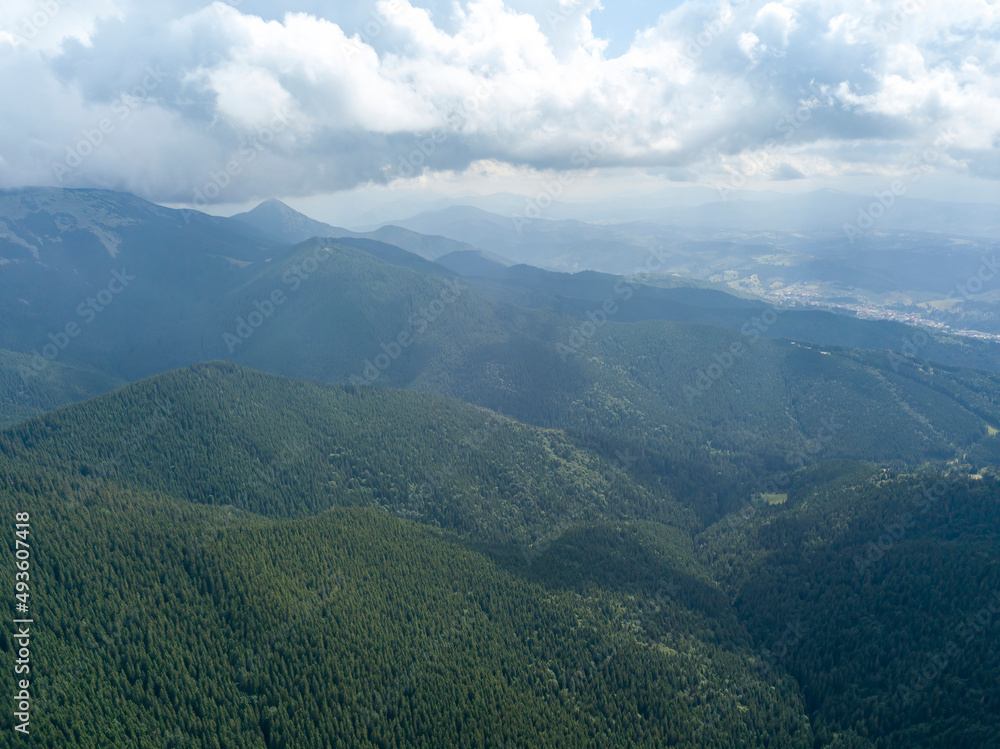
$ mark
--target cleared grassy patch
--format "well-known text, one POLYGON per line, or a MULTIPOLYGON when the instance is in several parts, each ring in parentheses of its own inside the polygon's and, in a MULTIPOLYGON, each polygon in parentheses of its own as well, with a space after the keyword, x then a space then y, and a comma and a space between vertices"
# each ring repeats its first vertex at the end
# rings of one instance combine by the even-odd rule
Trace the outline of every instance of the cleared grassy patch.
POLYGON ((765 493, 761 495, 762 500, 768 504, 773 506, 785 504, 788 499, 788 493, 765 493))

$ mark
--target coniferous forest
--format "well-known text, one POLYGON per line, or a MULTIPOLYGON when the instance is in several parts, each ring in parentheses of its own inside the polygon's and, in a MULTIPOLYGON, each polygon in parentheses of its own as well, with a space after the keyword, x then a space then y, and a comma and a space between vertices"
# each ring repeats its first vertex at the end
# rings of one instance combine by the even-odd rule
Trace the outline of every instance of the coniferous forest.
MULTIPOLYGON (((15 426, 0 436, 4 513, 30 512, 32 553, 34 734, 38 746, 429 746, 986 746, 1000 729, 994 621, 1000 608, 1000 560, 996 559, 1000 482, 991 468, 972 475, 968 465, 896 470, 870 463, 830 460, 790 473, 782 505, 749 496, 742 507, 706 523, 665 487, 652 488, 565 431, 531 426, 458 401, 407 391, 310 384, 216 362, 162 375, 15 426)), ((4 633, 0 668, 13 670, 15 643, 4 633)))

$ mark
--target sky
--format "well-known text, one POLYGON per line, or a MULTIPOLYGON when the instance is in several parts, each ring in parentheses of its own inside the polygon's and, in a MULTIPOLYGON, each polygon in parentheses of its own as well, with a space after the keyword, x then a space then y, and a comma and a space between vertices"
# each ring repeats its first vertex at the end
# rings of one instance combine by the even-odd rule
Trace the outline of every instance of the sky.
POLYGON ((386 0, 352 3, 165 0, 143 4, 129 0, 2 0, 0 15, 0 188, 39 185, 120 189, 160 203, 200 207, 216 213, 274 196, 319 208, 326 202, 350 207, 420 195, 554 194, 579 201, 675 186, 724 197, 738 190, 800 192, 829 188, 861 193, 888 189, 905 179, 913 196, 998 202, 1000 195, 1000 2, 983 0, 774 0, 615 2, 602 7, 598 0, 386 0))

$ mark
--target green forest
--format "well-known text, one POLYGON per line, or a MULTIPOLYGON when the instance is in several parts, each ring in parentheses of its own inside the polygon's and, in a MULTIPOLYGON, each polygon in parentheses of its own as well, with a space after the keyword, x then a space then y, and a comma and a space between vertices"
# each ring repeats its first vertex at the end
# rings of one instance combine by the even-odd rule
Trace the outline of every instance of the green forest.
MULTIPOLYGON (((697 509, 669 483, 657 482, 610 427, 589 435, 536 425, 430 393, 300 382, 219 362, 163 374, 0 432, 0 482, 4 514, 31 514, 34 712, 31 745, 50 747, 607 747, 981 747, 1000 734, 996 624, 1000 607, 1000 480, 988 461, 997 440, 956 419, 947 435, 981 451, 912 467, 840 459, 836 445, 792 467, 782 460, 781 504, 768 504, 751 490, 712 510, 697 509)), ((933 381, 969 413, 992 414, 990 390, 966 372, 933 381)), ((917 368, 893 383, 898 392, 931 393, 917 368)), ((0 670, 13 674, 16 643, 0 633, 0 670)), ((769 483, 766 466, 745 479, 748 487, 769 483)), ((15 746, 9 713, 0 744, 15 746)))

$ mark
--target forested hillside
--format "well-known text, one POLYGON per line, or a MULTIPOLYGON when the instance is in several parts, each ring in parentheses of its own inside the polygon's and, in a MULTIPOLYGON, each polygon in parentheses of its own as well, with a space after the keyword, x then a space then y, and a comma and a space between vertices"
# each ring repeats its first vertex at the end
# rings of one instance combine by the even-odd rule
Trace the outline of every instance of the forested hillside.
POLYGON ((977 474, 960 465, 947 474, 932 472, 898 474, 871 466, 838 463, 803 471, 789 488, 788 503, 775 507, 757 504, 707 530, 698 540, 699 553, 734 600, 740 618, 755 641, 767 648, 768 659, 798 681, 819 742, 830 741, 845 730, 871 742, 852 745, 887 747, 983 747, 993 745, 1000 734, 1000 651, 997 647, 1000 601, 1000 474, 995 467, 977 474))
POLYGON ((584 517, 643 517, 692 528, 693 520, 664 489, 655 494, 634 483, 622 469, 573 444, 560 432, 530 427, 477 407, 429 394, 305 383, 217 362, 158 376, 80 405, 48 414, 0 434, 0 449, 12 464, 51 470, 67 478, 67 496, 86 495, 107 481, 147 491, 159 491, 193 502, 228 506, 274 517, 300 517, 342 506, 375 506, 486 541, 528 542, 547 527, 547 519, 572 510, 584 517))
MULTIPOLYGON (((303 383, 220 362, 162 375, 0 432, 2 511, 32 514, 32 612, 37 621, 34 744, 51 747, 522 746, 842 747, 985 746, 996 733, 999 661, 992 645, 1000 588, 996 551, 1000 486, 994 465, 955 460, 948 471, 913 472, 836 460, 789 472, 780 493, 759 494, 716 523, 699 518, 662 487, 656 493, 564 432, 532 426, 432 394, 303 383)), ((14 641, 0 633, 0 668, 12 668, 14 641)), ((974 381, 951 393, 976 408, 974 381)))
POLYGON ((123 385, 123 381, 108 375, 58 364, 46 365, 39 371, 35 356, 0 350, 0 429, 40 413, 93 397, 123 385))
MULTIPOLYGON (((601 479, 598 458, 567 445, 563 438, 428 395, 322 388, 218 364, 160 377, 24 424, 0 436, 0 476, 4 513, 29 512, 32 518, 33 616, 44 625, 33 645, 37 675, 33 744, 50 747, 163 746, 291 747, 296 746, 653 746, 811 745, 810 728, 793 684, 779 675, 755 674, 752 644, 707 572, 693 557, 690 533, 672 531, 670 525, 606 520, 618 515, 659 512, 654 506, 634 506, 645 494, 617 472, 601 479), (551 573, 579 533, 610 555, 641 538, 640 549, 591 582, 551 573), (416 513, 421 523, 393 516, 394 487, 414 486, 460 446, 471 451, 433 486, 426 505, 446 508, 440 515, 416 513), (562 525, 545 526, 554 492, 595 506, 566 533, 562 525), (248 510, 232 506, 226 485, 242 475, 248 510), (227 469, 237 445, 254 462, 227 469), (536 522, 508 528, 507 518, 533 514, 536 522), (527 526, 548 536, 528 545, 527 526)), ((13 643, 6 634, 0 636, 0 668, 12 668, 13 643)))
POLYGON ((930 366, 916 360, 897 361, 884 354, 863 355, 847 350, 765 338, 757 330, 767 325, 758 318, 750 333, 702 325, 656 321, 621 323, 611 319, 599 326, 547 309, 522 309, 477 293, 462 282, 374 258, 367 250, 315 241, 227 297, 212 314, 216 329, 201 320, 203 351, 191 350, 188 358, 231 358, 242 364, 294 377, 377 386, 403 387, 456 397, 540 426, 563 429, 613 462, 621 461, 650 488, 661 483, 707 520, 726 511, 766 476, 822 458, 907 461, 946 460, 986 439, 1000 419, 993 393, 1000 392, 1000 376, 941 366, 934 367, 933 386, 906 373, 930 366), (306 276, 282 305, 263 306, 290 268, 306 276), (255 329, 246 322, 258 305, 272 313, 255 329), (955 398, 955 387, 975 396, 955 398))

